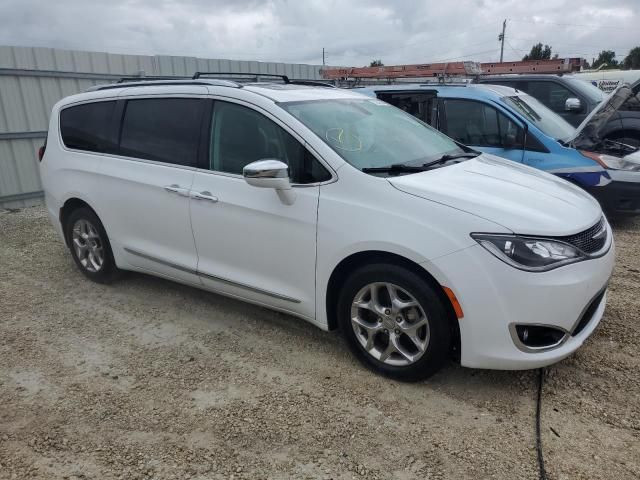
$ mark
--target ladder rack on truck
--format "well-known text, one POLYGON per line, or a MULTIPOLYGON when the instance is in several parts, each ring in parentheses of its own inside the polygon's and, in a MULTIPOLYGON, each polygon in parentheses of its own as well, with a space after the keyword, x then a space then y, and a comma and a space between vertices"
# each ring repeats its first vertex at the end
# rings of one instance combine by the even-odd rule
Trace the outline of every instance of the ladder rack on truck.
POLYGON ((582 62, 581 58, 566 58, 562 59, 538 60, 508 62, 482 63, 468 61, 441 63, 386 66, 372 67, 355 67, 325 68, 321 70, 321 74, 324 79, 332 80, 385 79, 390 80, 398 78, 421 78, 436 77, 440 79, 450 77, 474 77, 481 75, 538 73, 543 74, 555 73, 559 74, 579 71, 582 62))
POLYGON ((476 75, 480 73, 480 64, 473 62, 459 62, 404 65, 391 66, 369 67, 327 68, 321 70, 322 78, 335 80, 347 78, 388 78, 432 77, 441 76, 476 75))

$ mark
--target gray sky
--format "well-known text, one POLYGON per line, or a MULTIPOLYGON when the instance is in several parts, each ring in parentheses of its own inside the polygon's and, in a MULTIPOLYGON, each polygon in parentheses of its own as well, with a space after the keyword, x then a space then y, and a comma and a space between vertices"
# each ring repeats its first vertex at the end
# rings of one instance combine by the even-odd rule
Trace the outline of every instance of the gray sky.
POLYGON ((327 65, 362 66, 379 57, 386 64, 415 63, 461 60, 494 61, 499 59, 499 43, 497 39, 504 18, 508 18, 504 60, 520 59, 538 41, 550 44, 560 56, 582 56, 590 60, 602 49, 613 49, 620 60, 634 47, 640 45, 640 0, 362 0, 182 0, 112 0, 108 2, 93 2, 89 0, 0 0, 0 45, 54 47, 123 53, 184 55, 205 57, 310 63, 321 63, 323 46, 327 52, 327 65))

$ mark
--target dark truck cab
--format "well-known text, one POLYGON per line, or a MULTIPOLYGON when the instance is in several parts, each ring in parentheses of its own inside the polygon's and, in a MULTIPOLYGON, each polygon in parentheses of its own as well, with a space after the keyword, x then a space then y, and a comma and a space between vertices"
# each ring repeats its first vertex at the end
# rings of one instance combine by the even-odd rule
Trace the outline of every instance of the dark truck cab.
MULTIPOLYGON (((482 77, 478 83, 484 83, 508 86, 523 91, 536 98, 542 103, 574 126, 579 126, 585 119, 607 95, 589 82, 570 75, 554 75, 533 74, 529 75, 507 75, 482 77)), ((607 123, 600 126, 600 135, 602 139, 616 141, 640 148, 640 102, 637 97, 640 86, 640 81, 636 81, 631 87, 635 92, 631 99, 620 106, 617 112, 610 117, 607 123)))

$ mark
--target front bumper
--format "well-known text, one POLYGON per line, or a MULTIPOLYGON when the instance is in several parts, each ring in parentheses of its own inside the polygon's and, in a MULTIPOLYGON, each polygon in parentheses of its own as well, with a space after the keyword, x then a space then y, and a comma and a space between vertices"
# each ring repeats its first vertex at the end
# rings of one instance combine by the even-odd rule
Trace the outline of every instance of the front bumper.
POLYGON ((461 364, 468 367, 511 370, 537 368, 555 363, 577 350, 596 328, 604 313, 607 294, 598 297, 608 283, 614 264, 614 241, 604 256, 568 265, 546 272, 535 273, 518 270, 500 261, 479 245, 462 250, 433 261, 432 265, 441 284, 452 289, 461 305, 465 316, 459 320, 461 347, 461 364), (511 333, 510 326, 515 323, 521 325, 544 325, 557 327, 570 333, 562 343, 552 348, 535 351, 527 351, 518 346, 511 333), (588 309, 589 317, 578 327, 588 309))
POLYGON ((612 180, 608 185, 596 187, 582 187, 597 199, 606 213, 610 216, 621 216, 636 215, 640 214, 640 172, 616 170, 607 170, 612 180))

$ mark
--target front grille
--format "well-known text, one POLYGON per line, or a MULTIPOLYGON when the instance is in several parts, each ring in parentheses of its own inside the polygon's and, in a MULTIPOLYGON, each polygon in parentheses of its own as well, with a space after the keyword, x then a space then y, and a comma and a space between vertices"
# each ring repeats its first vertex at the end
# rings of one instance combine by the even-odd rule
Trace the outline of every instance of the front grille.
POLYGON ((568 236, 561 237, 557 237, 558 239, 574 246, 587 254, 591 254, 597 252, 603 248, 607 240, 608 231, 607 233, 604 217, 602 217, 599 222, 592 227, 580 233, 568 236), (598 236, 596 235, 604 229, 604 234, 598 236))
POLYGON ((588 325, 592 318, 595 312, 599 306, 607 290, 605 289, 595 297, 585 310, 577 325, 572 333, 572 336, 578 335, 588 325))

